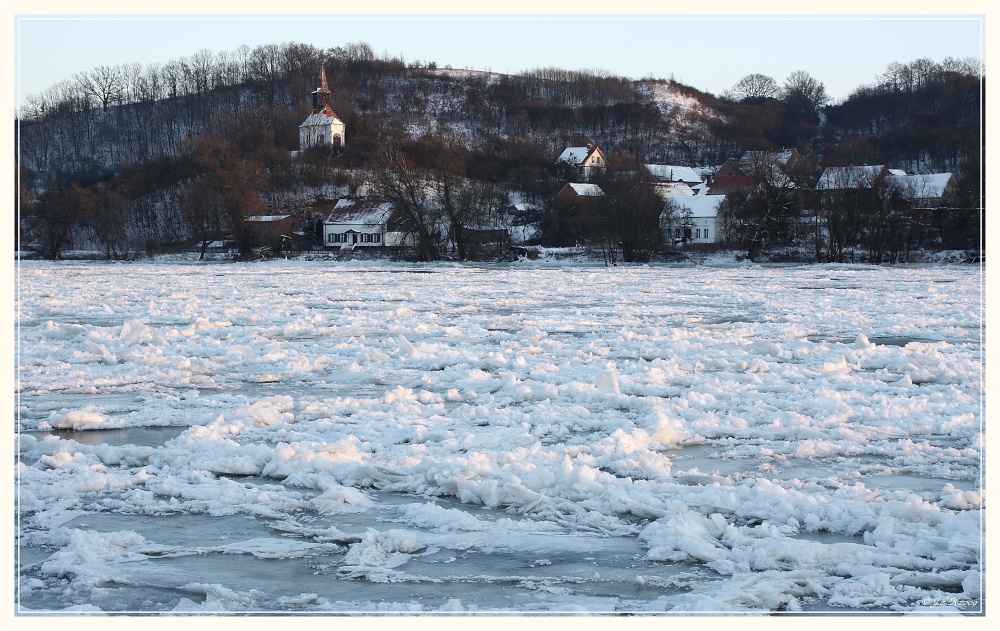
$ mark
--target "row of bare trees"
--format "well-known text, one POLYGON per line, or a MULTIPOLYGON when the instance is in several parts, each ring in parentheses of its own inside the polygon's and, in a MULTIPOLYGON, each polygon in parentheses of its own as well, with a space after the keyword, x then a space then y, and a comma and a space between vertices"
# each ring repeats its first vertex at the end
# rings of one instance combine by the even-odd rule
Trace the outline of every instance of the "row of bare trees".
POLYGON ((804 113, 814 113, 829 102, 824 84, 803 70, 796 70, 789 75, 782 86, 772 77, 758 73, 754 73, 744 77, 722 95, 724 99, 741 102, 759 102, 769 99, 780 99, 785 101, 796 111, 804 113))

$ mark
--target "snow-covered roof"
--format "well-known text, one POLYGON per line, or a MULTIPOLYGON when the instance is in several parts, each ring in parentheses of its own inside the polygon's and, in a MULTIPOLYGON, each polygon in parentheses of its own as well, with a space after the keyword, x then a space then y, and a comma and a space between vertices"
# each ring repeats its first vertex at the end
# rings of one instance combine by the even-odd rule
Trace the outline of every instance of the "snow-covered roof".
POLYGON ((671 202, 676 208, 678 212, 686 215, 689 211, 691 217, 698 218, 712 218, 717 216, 720 208, 726 197, 725 195, 705 195, 703 196, 680 196, 671 198, 671 202))
POLYGON ((569 147, 564 150, 557 159, 556 163, 563 162, 567 162, 578 165, 583 163, 590 154, 598 148, 595 146, 585 147, 569 147))
POLYGON ((393 203, 381 200, 340 199, 331 211, 324 223, 329 224, 351 224, 374 225, 387 222, 393 211, 393 203))
POLYGON ((292 218, 291 215, 266 215, 248 216, 245 221, 256 222, 275 222, 283 220, 283 219, 292 218))
POLYGON ((862 166, 828 167, 824 170, 816 186, 816 190, 839 190, 847 188, 853 188, 859 186, 871 186, 880 173, 885 169, 885 165, 864 165, 862 166))
POLYGON ((342 122, 329 105, 325 105, 319 112, 314 112, 308 116, 306 120, 299 127, 321 125, 342 124, 342 122))
POLYGON ((893 185, 897 187, 903 195, 912 199, 931 199, 943 197, 953 173, 940 173, 909 175, 904 173, 903 175, 894 175, 891 181, 893 185))
POLYGON ((663 165, 653 164, 645 164, 646 169, 659 181, 670 182, 700 183, 704 180, 693 168, 684 166, 663 165))
POLYGON ((664 200, 677 196, 692 196, 696 194, 690 185, 682 182, 657 182, 652 185, 652 191, 659 197, 664 200))
POLYGON ((605 194, 603 190, 596 184, 582 183, 569 183, 568 185, 577 195, 582 196, 591 197, 604 196, 605 194))
POLYGON ((741 169, 746 166, 750 165, 755 161, 767 156, 771 157, 778 164, 783 166, 787 164, 796 151, 793 149, 784 149, 780 151, 746 151, 741 157, 738 162, 741 169))

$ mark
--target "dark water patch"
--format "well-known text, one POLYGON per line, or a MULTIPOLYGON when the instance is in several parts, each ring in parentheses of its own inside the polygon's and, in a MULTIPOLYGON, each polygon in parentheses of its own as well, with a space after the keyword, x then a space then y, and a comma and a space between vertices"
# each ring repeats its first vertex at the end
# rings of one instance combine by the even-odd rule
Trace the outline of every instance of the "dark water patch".
POLYGON ((153 515, 122 513, 93 513, 78 517, 63 525, 67 528, 75 528, 100 532, 134 531, 154 544, 187 551, 204 547, 215 547, 244 540, 277 536, 276 531, 266 523, 253 516, 240 515, 214 516, 207 514, 181 514, 153 515))
POLYGON ((173 426, 143 427, 135 427, 115 429, 28 431, 20 432, 21 435, 33 436, 41 440, 48 436, 55 436, 64 440, 72 440, 83 445, 100 445, 104 444, 112 446, 130 445, 154 447, 162 446, 166 442, 178 436, 186 430, 188 426, 173 426))
POLYGON ((904 336, 876 336, 874 337, 868 337, 869 341, 877 345, 904 347, 911 342, 930 343, 931 340, 924 338, 919 338, 904 336))

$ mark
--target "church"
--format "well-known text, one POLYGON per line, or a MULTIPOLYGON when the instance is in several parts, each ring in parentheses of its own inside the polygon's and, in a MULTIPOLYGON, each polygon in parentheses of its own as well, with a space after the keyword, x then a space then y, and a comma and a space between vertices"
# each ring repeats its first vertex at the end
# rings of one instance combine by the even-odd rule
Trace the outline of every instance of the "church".
POLYGON ((300 145, 300 151, 314 146, 339 147, 345 146, 345 124, 333 110, 331 104, 332 94, 328 87, 324 63, 321 67, 321 86, 312 93, 312 99, 313 111, 299 127, 300 145))

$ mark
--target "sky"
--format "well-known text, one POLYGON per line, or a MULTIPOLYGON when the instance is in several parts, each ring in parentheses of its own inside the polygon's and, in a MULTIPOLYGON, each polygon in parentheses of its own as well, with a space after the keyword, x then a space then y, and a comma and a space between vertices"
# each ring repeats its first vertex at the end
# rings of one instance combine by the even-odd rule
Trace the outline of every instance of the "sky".
POLYGON ((985 15, 708 15, 672 16, 653 13, 605 16, 559 14, 545 16, 526 14, 497 16, 384 14, 380 15, 252 15, 246 10, 241 14, 135 15, 15 14, 15 107, 23 102, 24 96, 41 92, 61 80, 102 65, 164 62, 189 56, 203 49, 233 51, 243 44, 251 46, 295 41, 326 49, 363 40, 377 52, 402 57, 406 62, 435 61, 438 65, 513 73, 536 68, 597 69, 632 78, 669 78, 718 95, 749 73, 763 73, 782 83, 792 71, 804 70, 825 84, 831 98, 843 99, 859 86, 871 83, 892 61, 907 63, 924 56, 938 62, 947 57, 983 57, 985 15))

